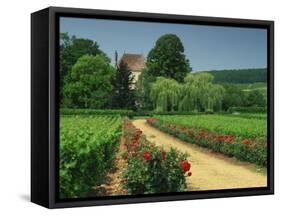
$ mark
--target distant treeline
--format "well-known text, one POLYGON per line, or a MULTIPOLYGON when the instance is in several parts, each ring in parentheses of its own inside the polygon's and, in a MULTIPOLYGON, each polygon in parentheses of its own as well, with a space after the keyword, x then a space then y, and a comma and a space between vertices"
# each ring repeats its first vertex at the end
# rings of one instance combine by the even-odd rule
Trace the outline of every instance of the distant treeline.
POLYGON ((262 82, 266 82, 267 80, 267 69, 265 68, 259 68, 255 69, 242 69, 222 70, 217 70, 205 71, 203 72, 211 73, 214 77, 214 82, 218 83, 222 82, 233 83, 245 83, 262 82))

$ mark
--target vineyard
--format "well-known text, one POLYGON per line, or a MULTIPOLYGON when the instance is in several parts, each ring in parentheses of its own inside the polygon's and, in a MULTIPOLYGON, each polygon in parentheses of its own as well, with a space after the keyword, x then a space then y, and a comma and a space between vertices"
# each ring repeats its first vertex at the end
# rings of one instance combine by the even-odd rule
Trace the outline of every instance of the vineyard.
MULTIPOLYGON (((110 169, 114 167, 114 163, 120 142, 122 118, 118 116, 106 116, 100 115, 88 117, 83 116, 76 116, 62 117, 60 127, 60 194, 61 198, 71 198, 93 196, 93 188, 104 183, 105 178, 110 169)), ((187 159, 187 155, 172 148, 168 151, 165 151, 160 147, 148 141, 140 129, 136 128, 129 120, 125 120, 123 127, 125 141, 124 145, 126 150, 122 152, 122 157, 126 167, 123 172, 122 177, 122 188, 126 190, 128 194, 141 194, 184 191, 187 187, 186 177, 191 176, 190 170, 191 166, 187 159)))
POLYGON ((267 130, 267 126, 266 119, 260 119, 252 118, 250 121, 249 118, 237 117, 230 115, 226 116, 218 115, 205 115, 175 116, 170 116, 168 115, 164 116, 155 116, 158 120, 171 123, 176 124, 180 126, 183 126, 212 131, 224 134, 232 134, 236 136, 243 137, 262 137, 266 136, 267 130))
MULTIPOLYGON (((95 190, 106 184, 107 175, 122 164, 122 169, 118 171, 119 184, 111 187, 120 187, 115 191, 122 191, 122 195, 130 195, 189 191, 189 178, 192 174, 190 161, 188 157, 188 152, 177 150, 177 142, 171 144, 170 148, 164 147, 156 140, 157 144, 149 140, 141 128, 137 128, 130 119, 119 114, 104 115, 91 111, 91 115, 80 113, 74 115, 70 113, 60 118, 60 198, 71 198, 108 195, 107 192, 100 194, 95 190)), ((247 161, 262 166, 266 166, 267 161, 266 118, 265 114, 244 114, 238 115, 223 114, 203 115, 157 115, 146 119, 147 124, 188 143, 195 144, 243 161, 247 161)))
POLYGON ((64 117, 60 118, 60 188, 60 194, 61 198, 66 198, 85 197, 89 195, 93 187, 101 183, 105 176, 107 171, 111 168, 115 155, 119 145, 119 140, 121 133, 121 125, 122 121, 120 116, 96 116, 94 117, 64 117))

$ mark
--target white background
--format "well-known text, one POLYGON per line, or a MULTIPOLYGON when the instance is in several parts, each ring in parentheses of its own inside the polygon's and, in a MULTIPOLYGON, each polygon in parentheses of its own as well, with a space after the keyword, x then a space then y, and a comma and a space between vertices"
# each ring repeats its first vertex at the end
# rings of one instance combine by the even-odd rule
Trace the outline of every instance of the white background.
POLYGON ((274 216, 280 208, 280 171, 279 160, 280 150, 279 143, 281 139, 279 119, 281 106, 278 95, 281 91, 281 79, 279 71, 280 46, 278 40, 281 36, 280 22, 281 18, 280 7, 277 0, 252 1, 248 0, 213 0, 209 1, 195 0, 191 1, 185 0, 172 0, 168 1, 160 0, 140 0, 136 1, 130 0, 81 0, 77 1, 57 0, 28 0, 24 1, 2 0, 0 8, 0 100, 0 202, 0 215, 77 215, 160 215, 236 215, 267 215, 270 211, 274 216), (179 14, 258 19, 275 20, 275 81, 276 85, 275 92, 275 119, 276 123, 275 128, 276 134, 275 138, 276 172, 276 195, 249 197, 227 198, 203 200, 168 202, 144 204, 137 204, 110 206, 49 210, 29 202, 30 180, 30 13, 49 6, 57 6, 120 10, 179 14))

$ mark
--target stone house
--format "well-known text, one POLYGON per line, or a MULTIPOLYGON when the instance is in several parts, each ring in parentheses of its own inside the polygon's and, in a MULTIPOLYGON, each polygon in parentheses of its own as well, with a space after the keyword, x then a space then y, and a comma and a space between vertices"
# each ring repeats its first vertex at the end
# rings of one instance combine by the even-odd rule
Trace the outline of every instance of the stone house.
POLYGON ((119 62, 123 61, 123 62, 127 64, 130 70, 131 70, 134 77, 134 79, 133 83, 136 84, 137 81, 141 72, 145 67, 145 59, 143 55, 142 54, 138 54, 124 53, 119 62))

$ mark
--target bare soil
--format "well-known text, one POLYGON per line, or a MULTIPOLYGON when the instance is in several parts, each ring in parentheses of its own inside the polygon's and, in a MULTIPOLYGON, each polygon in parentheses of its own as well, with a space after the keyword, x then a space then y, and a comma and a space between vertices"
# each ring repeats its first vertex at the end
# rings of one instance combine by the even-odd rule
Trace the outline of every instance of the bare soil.
POLYGON ((126 195, 129 193, 124 189, 122 187, 122 174, 125 168, 126 163, 124 159, 122 157, 122 152, 124 152, 125 148, 124 144, 124 140, 123 136, 121 136, 119 149, 117 153, 117 155, 113 163, 115 165, 114 166, 110 171, 105 178, 105 179, 104 183, 96 187, 95 187, 93 192, 94 196, 109 196, 122 195, 126 195))
POLYGON ((188 154, 191 165, 192 176, 187 178, 188 190, 213 190, 226 189, 241 188, 262 187, 267 186, 267 179, 266 170, 249 163, 239 161, 234 158, 231 158, 221 154, 212 152, 212 151, 195 145, 184 142, 153 127, 146 123, 145 119, 138 119, 133 121, 133 123, 136 127, 140 128, 147 137, 148 140, 154 142, 155 144, 163 146, 164 149, 169 150, 171 146, 176 148, 179 150, 188 154))

